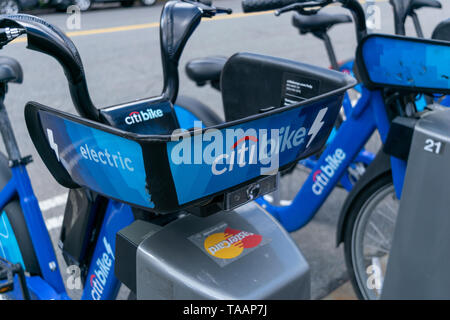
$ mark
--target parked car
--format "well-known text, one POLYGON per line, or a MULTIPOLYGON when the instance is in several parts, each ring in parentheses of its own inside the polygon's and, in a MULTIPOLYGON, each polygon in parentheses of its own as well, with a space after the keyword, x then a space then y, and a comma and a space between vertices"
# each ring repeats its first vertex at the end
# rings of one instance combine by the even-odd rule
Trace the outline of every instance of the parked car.
MULTIPOLYGON (((48 8, 49 7, 54 8, 59 11, 66 11, 69 6, 74 4, 79 6, 81 11, 85 11, 89 9, 93 3, 120 2, 123 7, 131 7, 136 0, 0 0, 0 14, 15 14, 21 11, 40 7, 43 8, 43 7, 48 8)), ((142 5, 147 6, 151 6, 155 4, 158 0, 139 0, 142 5)))
MULTIPOLYGON (((130 7, 134 5, 135 0, 73 0, 74 4, 78 5, 81 11, 85 11, 89 9, 91 7, 92 3, 98 3, 115 2, 119 1, 123 7, 130 7)), ((157 0, 139 0, 143 6, 151 6, 155 4, 157 0)))
POLYGON ((19 12, 20 11, 33 8, 38 6, 39 2, 39 0, 0 0, 0 14, 15 14, 19 12))

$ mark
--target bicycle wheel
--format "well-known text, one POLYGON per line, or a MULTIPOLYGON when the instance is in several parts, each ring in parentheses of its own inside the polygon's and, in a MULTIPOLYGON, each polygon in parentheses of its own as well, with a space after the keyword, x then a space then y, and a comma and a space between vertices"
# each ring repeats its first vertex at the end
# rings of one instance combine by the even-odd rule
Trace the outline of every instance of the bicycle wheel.
POLYGON ((360 299, 379 299, 381 294, 384 277, 390 252, 396 219, 399 207, 399 202, 396 196, 391 174, 388 174, 376 179, 365 189, 358 195, 350 209, 348 220, 345 231, 344 246, 345 258, 347 267, 351 280, 355 292, 360 299))

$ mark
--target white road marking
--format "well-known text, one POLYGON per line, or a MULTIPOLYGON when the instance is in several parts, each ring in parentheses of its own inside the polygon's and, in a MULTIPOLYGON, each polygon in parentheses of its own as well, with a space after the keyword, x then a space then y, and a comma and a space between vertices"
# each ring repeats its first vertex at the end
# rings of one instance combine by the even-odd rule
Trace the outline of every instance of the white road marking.
POLYGON ((62 224, 63 220, 63 215, 59 215, 45 220, 45 221, 48 231, 50 231, 57 228, 60 228, 62 224))
MULTIPOLYGON (((284 206, 288 206, 292 204, 292 200, 287 200, 281 199, 279 205, 284 206)), ((263 198, 267 201, 272 203, 274 200, 274 199, 269 193, 268 195, 264 195, 263 198)), ((263 205, 264 208, 268 206, 263 205)))
MULTIPOLYGON (((52 209, 63 205, 66 203, 68 194, 64 193, 56 196, 52 198, 38 202, 41 209, 41 212, 45 212, 52 209)), ((63 215, 57 215, 59 216, 52 217, 45 220, 45 223, 47 227, 48 231, 61 227, 63 219, 63 215)))
POLYGON ((57 207, 61 206, 65 204, 67 199, 67 193, 63 193, 65 194, 62 194, 46 200, 40 201, 39 204, 40 207, 42 212, 44 212, 57 207))

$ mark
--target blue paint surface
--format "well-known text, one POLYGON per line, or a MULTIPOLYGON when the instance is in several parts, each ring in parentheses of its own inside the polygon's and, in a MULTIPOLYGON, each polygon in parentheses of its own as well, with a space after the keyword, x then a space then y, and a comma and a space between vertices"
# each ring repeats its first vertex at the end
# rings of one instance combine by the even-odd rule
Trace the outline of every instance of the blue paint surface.
POLYGON ((434 44, 399 38, 392 38, 380 36, 372 36, 365 41, 363 49, 363 57, 370 79, 377 84, 381 84, 403 86, 415 88, 446 89, 450 89, 450 46, 442 44, 434 44))
POLYGON ((6 213, 4 211, 0 213, 0 256, 5 259, 12 263, 20 263, 25 271, 25 266, 20 250, 18 243, 6 213))

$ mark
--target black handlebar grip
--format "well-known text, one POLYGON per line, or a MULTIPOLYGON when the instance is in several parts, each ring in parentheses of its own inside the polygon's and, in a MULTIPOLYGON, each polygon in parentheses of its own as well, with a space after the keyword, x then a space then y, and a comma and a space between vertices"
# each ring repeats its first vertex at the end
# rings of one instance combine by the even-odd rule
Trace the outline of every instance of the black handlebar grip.
POLYGON ((212 0, 200 0, 198 1, 208 6, 212 6, 212 0))
POLYGON ((303 1, 295 0, 243 0, 242 5, 243 11, 247 13, 251 12, 266 11, 272 10, 284 7, 293 4, 297 2, 301 2, 303 1))

